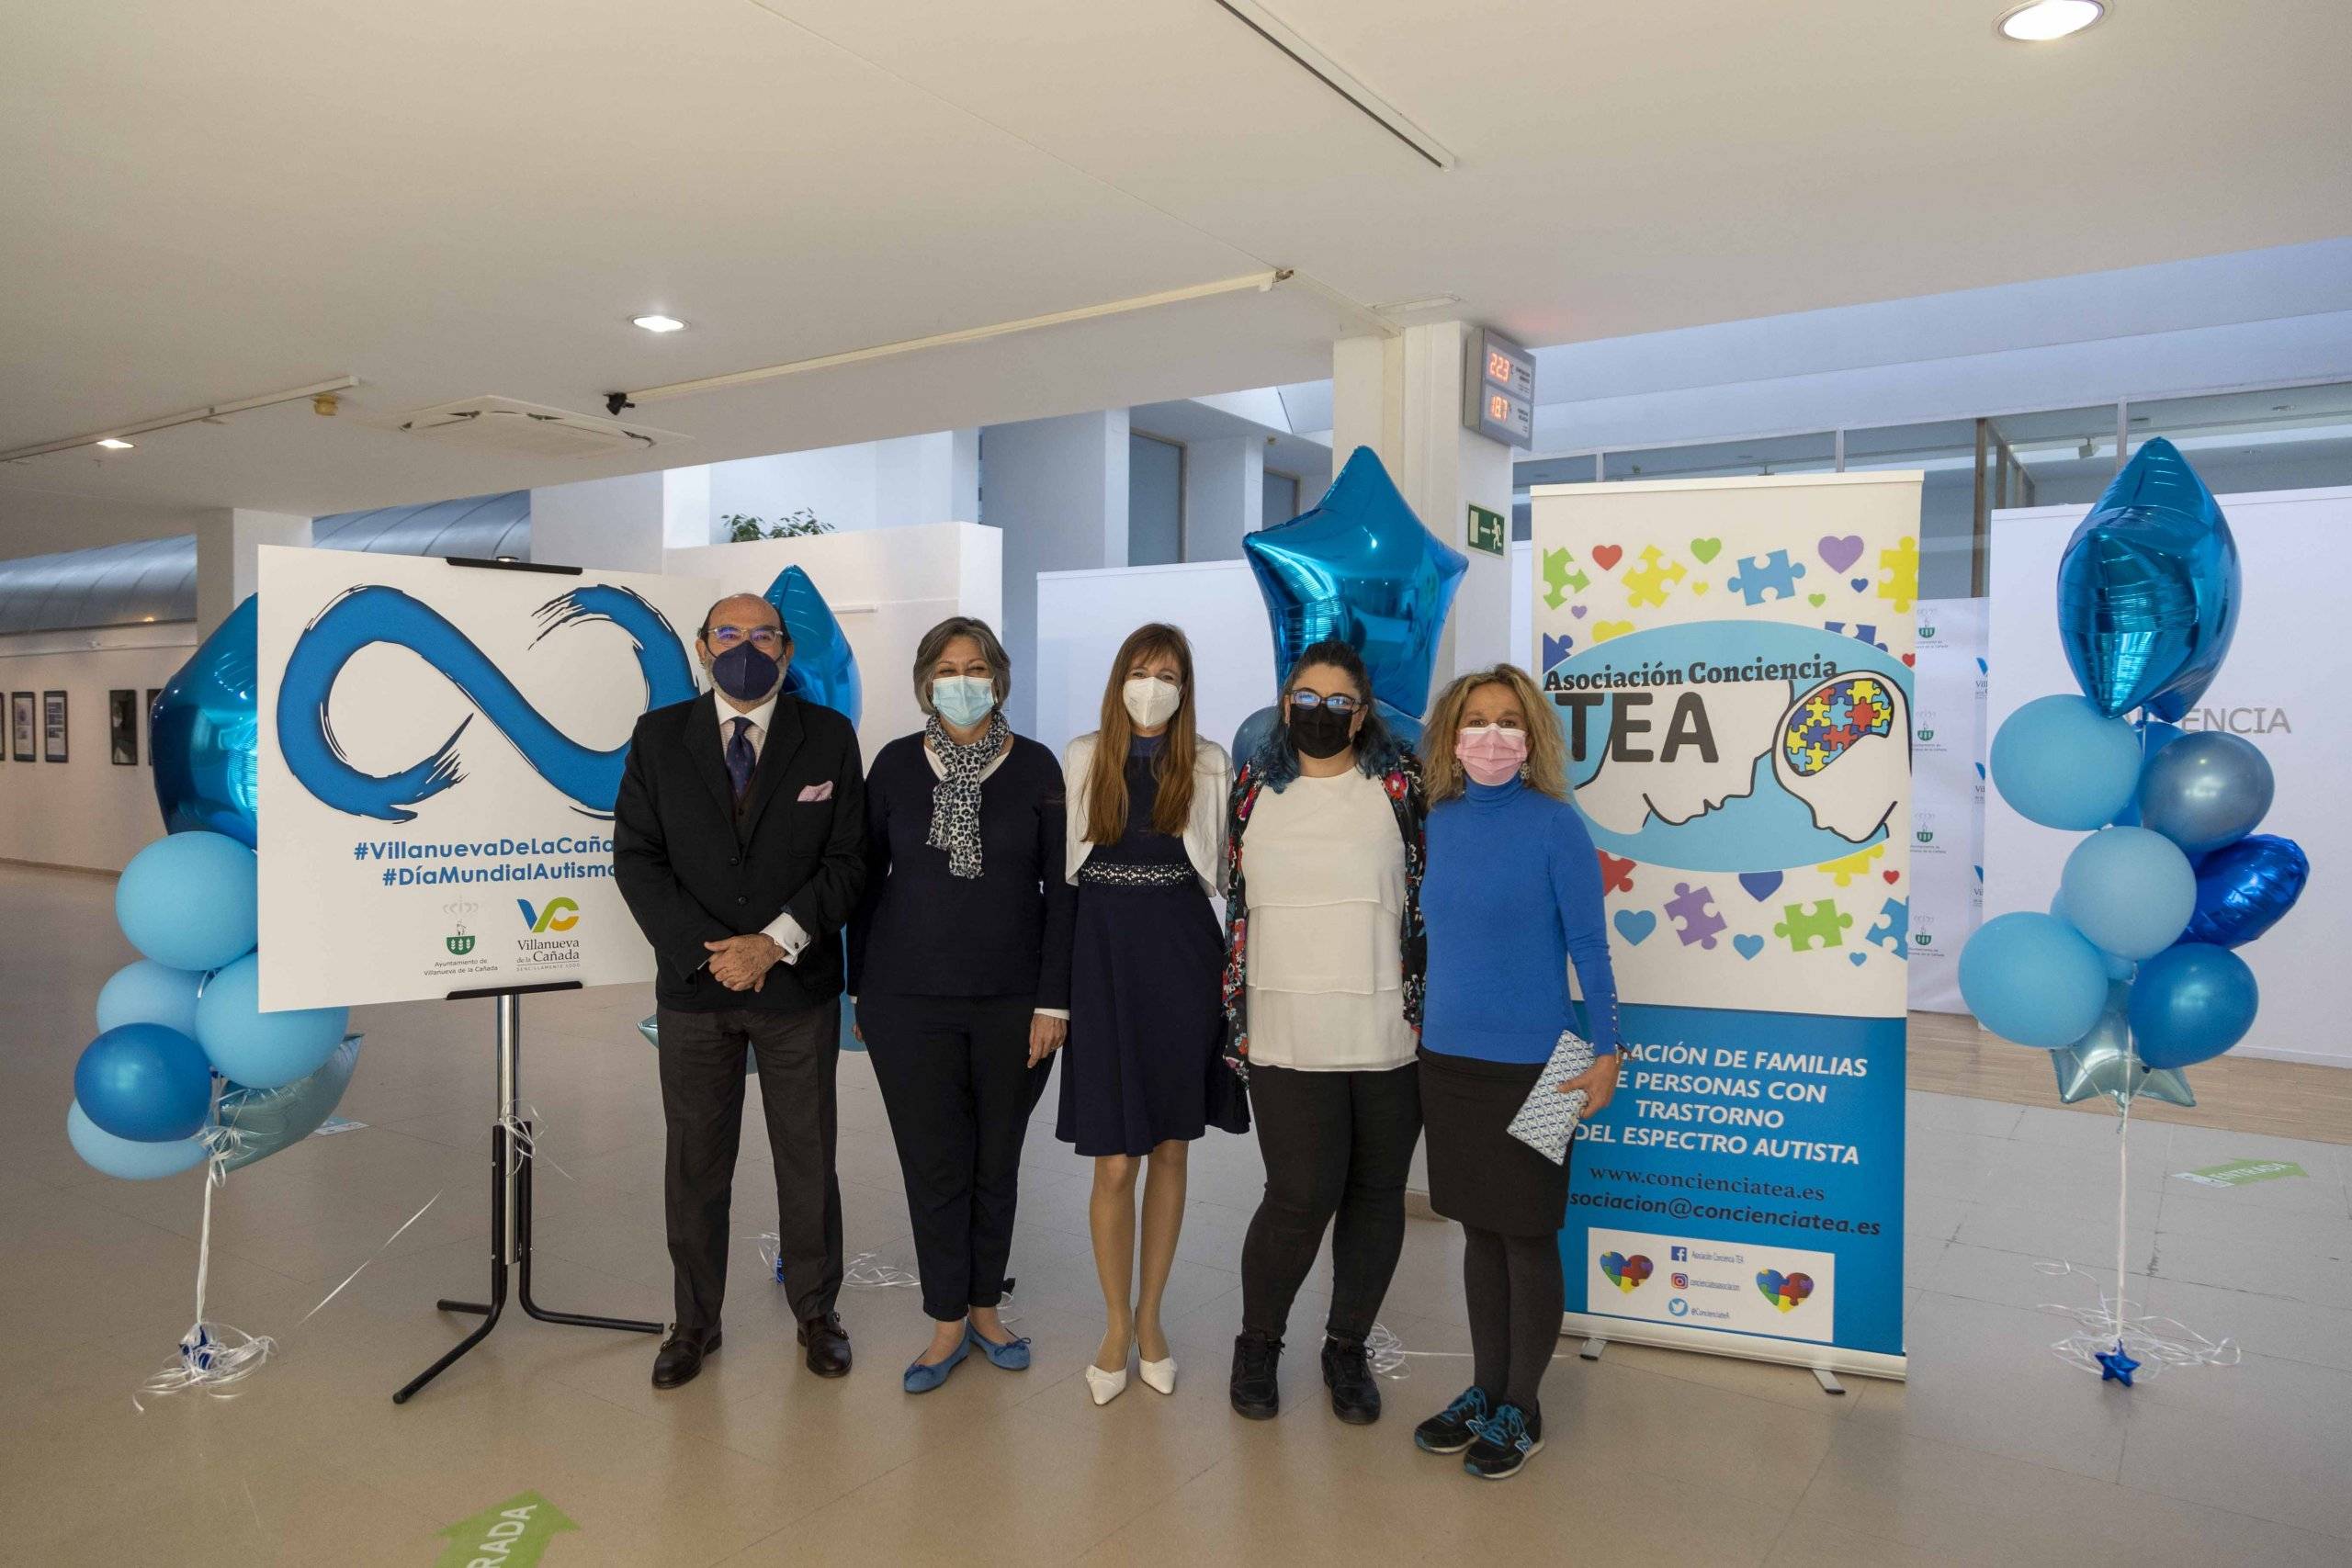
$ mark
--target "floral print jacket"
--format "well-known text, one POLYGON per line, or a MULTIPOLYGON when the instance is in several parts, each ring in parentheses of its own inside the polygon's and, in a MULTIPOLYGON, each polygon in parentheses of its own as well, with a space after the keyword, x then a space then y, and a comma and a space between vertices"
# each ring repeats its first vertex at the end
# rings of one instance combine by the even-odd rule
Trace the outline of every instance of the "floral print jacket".
MULTIPOLYGON (((1227 1025, 1224 1061, 1245 1081, 1248 1075, 1249 1038, 1247 986, 1249 904, 1243 869, 1243 837, 1262 788, 1297 776, 1295 760, 1278 741, 1238 769, 1230 794, 1226 851, 1227 863, 1226 964, 1222 989, 1227 1025)), ((1405 854, 1406 891, 1399 939, 1404 1016, 1418 1034, 1421 1021, 1427 946, 1419 897, 1424 865, 1427 806, 1419 759, 1409 748, 1393 744, 1358 761, 1363 772, 1380 778, 1394 811, 1405 854)))

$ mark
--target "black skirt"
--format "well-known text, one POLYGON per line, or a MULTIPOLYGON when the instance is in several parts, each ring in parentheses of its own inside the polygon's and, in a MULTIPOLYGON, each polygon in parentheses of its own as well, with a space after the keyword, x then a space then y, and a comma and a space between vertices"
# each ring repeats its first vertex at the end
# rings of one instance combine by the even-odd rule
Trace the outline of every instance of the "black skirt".
POLYGON ((1423 1048, 1419 1053, 1421 1102, 1426 1134, 1430 1202, 1435 1212, 1465 1225, 1510 1235, 1554 1235, 1562 1227, 1569 1182, 1566 1165, 1555 1165, 1506 1131, 1542 1074, 1543 1063, 1511 1064, 1450 1055, 1423 1048))

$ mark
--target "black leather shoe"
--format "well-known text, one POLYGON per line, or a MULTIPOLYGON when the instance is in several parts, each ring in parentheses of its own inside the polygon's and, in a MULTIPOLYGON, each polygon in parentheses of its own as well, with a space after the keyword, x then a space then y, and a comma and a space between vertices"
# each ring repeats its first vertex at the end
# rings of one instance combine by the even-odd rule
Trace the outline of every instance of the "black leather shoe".
POLYGON ((1327 1338, 1321 1353, 1322 1375, 1329 1390, 1334 1416, 1346 1424, 1369 1425, 1379 1420, 1383 1404, 1363 1343, 1327 1338))
POLYGON ((820 1377, 835 1378, 846 1375, 852 1368, 852 1354, 849 1337, 838 1314, 829 1314, 803 1321, 798 1328, 798 1341, 806 1349, 806 1363, 809 1371, 820 1377))
POLYGON ((1248 1419, 1264 1420, 1279 1415, 1280 1401, 1277 1368, 1283 1343, 1277 1337, 1256 1331, 1247 1331, 1237 1337, 1229 1386, 1229 1398, 1233 1411, 1248 1419))
POLYGON ((702 1337, 673 1330, 658 1351, 652 1372, 652 1385, 658 1389, 673 1389, 692 1381, 699 1372, 706 1356, 718 1349, 721 1340, 720 1331, 714 1329, 702 1337))

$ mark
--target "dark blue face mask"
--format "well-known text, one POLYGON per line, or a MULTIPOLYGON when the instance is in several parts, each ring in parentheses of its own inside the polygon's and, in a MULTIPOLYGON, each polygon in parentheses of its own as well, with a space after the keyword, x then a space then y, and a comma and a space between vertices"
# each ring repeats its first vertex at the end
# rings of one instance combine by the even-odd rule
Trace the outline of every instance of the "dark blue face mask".
POLYGON ((717 654, 709 667, 714 683, 725 694, 740 702, 757 703, 775 691, 782 670, 777 660, 746 639, 717 654))

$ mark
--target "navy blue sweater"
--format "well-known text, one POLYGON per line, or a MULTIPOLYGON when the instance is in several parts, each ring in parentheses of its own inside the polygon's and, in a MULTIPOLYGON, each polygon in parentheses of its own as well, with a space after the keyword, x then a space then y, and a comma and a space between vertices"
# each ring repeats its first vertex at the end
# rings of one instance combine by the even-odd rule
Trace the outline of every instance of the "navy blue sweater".
POLYGON ((962 879, 949 874, 947 852, 927 845, 936 777, 917 734, 892 740, 877 753, 865 782, 866 875, 864 897, 849 926, 849 993, 969 998, 1034 997, 1034 1007, 1067 1009, 1076 891, 1066 877, 1066 808, 1061 769, 1050 749, 1018 736, 1001 765, 981 784, 982 875, 962 879))
POLYGON ((1576 808, 1514 780, 1499 786, 1467 784, 1464 795, 1431 807, 1427 823, 1427 867, 1419 894, 1429 946, 1422 1042, 1430 1052, 1520 1064, 1547 1061, 1561 1032, 1574 1024, 1566 971, 1572 958, 1588 1014, 1589 1036, 1597 1054, 1613 1053, 1618 1043, 1615 990, 1604 924, 1603 887, 1594 848, 1576 808))

